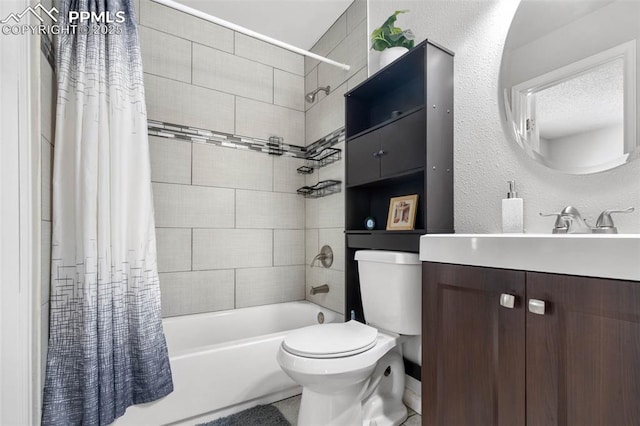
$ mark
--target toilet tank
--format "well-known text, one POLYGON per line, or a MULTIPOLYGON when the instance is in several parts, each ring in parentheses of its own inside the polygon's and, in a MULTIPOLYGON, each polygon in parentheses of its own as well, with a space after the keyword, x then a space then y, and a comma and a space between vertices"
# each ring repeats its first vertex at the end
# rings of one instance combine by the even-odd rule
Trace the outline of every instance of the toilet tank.
POLYGON ((379 328, 404 335, 416 335, 421 334, 421 306, 422 302, 421 265, 417 254, 413 253, 373 250, 364 250, 355 252, 355 259, 358 263, 358 270, 362 302, 366 323, 379 328))

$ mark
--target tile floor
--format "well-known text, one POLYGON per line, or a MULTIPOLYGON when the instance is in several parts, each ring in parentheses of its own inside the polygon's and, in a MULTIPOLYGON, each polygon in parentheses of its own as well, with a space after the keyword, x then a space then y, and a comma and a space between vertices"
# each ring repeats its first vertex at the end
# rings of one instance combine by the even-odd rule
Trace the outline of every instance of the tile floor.
MULTIPOLYGON (((273 403, 281 412, 286 419, 294 426, 297 426, 297 419, 301 396, 299 395, 293 397, 273 403)), ((413 409, 409 409, 409 416, 405 422, 400 426, 421 426, 421 415, 417 414, 413 409)))

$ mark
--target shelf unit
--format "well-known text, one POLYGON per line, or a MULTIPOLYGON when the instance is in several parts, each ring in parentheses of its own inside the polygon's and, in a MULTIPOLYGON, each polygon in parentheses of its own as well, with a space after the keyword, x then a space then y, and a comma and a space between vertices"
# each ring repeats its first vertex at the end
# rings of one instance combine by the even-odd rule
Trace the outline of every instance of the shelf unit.
POLYGON ((302 195, 306 198, 319 198, 336 193, 341 192, 341 181, 337 180, 324 180, 319 182, 312 186, 304 186, 297 189, 297 193, 302 195))
POLYGON ((346 210, 345 222, 346 246, 346 315, 355 310, 357 320, 364 320, 361 303, 357 267, 354 257, 356 249, 379 249, 418 252, 420 236, 427 233, 453 233, 453 52, 426 40, 394 62, 373 75, 346 94, 346 149, 346 210), (386 231, 386 225, 390 198, 418 193, 418 203, 414 231, 386 231), (372 230, 365 229, 365 218, 374 217, 377 226, 372 230))

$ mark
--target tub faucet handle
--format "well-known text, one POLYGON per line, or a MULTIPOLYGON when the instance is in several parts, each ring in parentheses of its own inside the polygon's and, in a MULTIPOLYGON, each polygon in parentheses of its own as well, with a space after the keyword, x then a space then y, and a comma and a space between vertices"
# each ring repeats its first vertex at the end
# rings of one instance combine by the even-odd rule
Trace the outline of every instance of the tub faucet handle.
POLYGON ((314 257, 310 265, 311 268, 317 263, 315 262, 320 261, 323 267, 328 268, 332 266, 333 260, 333 252, 330 246, 324 245, 321 249, 320 253, 314 257))

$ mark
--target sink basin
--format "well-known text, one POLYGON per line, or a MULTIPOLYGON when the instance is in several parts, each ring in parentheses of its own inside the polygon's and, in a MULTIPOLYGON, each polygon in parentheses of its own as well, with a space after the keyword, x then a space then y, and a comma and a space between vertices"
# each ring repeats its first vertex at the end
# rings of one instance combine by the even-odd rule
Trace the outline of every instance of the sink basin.
POLYGON ((436 262, 564 274, 640 281, 640 234, 626 234, 608 235, 586 234, 559 235, 547 234, 428 234, 420 237, 420 260, 436 262))

